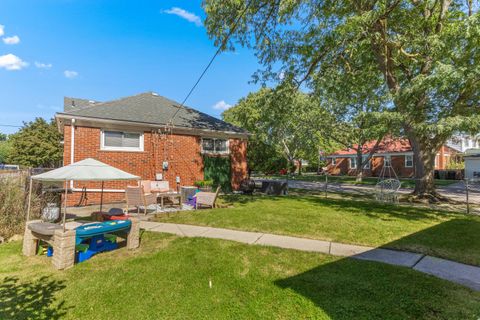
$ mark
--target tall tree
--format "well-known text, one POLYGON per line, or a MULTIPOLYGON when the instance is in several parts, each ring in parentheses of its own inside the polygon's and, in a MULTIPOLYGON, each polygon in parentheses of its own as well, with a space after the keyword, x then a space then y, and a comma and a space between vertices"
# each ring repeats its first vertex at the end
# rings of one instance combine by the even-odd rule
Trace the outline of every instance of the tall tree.
POLYGON ((11 148, 10 147, 10 142, 7 135, 0 132, 0 164, 2 164, 6 162, 8 154, 9 154, 11 148))
MULTIPOLYGON (((472 1, 458 0, 344 0, 340 1, 328 0, 204 0, 204 7, 207 14, 206 25, 209 34, 222 49, 232 49, 235 42, 255 49, 258 59, 265 67, 263 71, 255 75, 255 79, 271 79, 278 76, 279 72, 289 74, 301 84, 306 84, 317 92, 325 86, 324 77, 330 73, 349 79, 355 77, 360 82, 377 84, 367 93, 371 96, 382 95, 389 99, 387 106, 400 117, 403 132, 409 139, 413 149, 416 180, 415 193, 422 197, 436 196, 433 178, 434 159, 438 149, 456 130, 477 131, 479 127, 480 95, 480 16, 472 1), (228 35, 231 41, 224 42, 228 35), (349 72, 352 65, 355 72, 349 72)), ((329 92, 336 91, 350 91, 353 87, 329 88, 329 92)))
POLYGON ((296 164, 300 163, 302 159, 312 158, 312 150, 316 158, 317 154, 317 136, 310 126, 305 126, 305 122, 311 114, 313 100, 309 96, 300 92, 286 83, 284 84, 274 89, 263 88, 257 92, 249 94, 246 98, 241 99, 237 105, 224 112, 223 116, 226 121, 243 127, 252 133, 249 145, 249 161, 253 168, 267 171, 276 167, 272 160, 278 162, 278 157, 283 157, 292 171, 296 168, 296 164))
POLYGON ((63 148, 61 144, 62 137, 57 128, 54 120, 48 122, 42 118, 37 118, 33 121, 28 123, 24 123, 23 127, 16 133, 11 135, 9 139, 11 143, 11 149, 7 157, 8 161, 13 164, 18 164, 29 167, 56 167, 62 162, 63 148))

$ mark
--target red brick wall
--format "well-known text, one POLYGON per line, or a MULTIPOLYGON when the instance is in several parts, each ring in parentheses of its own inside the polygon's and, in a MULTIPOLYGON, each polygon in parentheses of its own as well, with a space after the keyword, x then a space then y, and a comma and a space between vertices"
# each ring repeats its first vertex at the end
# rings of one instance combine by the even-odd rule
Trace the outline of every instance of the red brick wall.
MULTIPOLYGON (((330 159, 328 165, 328 170, 329 174, 334 175, 356 175, 355 170, 349 168, 349 158, 345 157, 346 158, 336 158, 336 164, 334 167, 331 163, 330 159)), ((405 168, 405 158, 402 154, 398 156, 391 156, 391 165, 398 177, 409 177, 413 176, 413 168, 405 168)), ((372 157, 370 167, 370 169, 364 169, 364 176, 380 176, 384 163, 384 156, 379 156, 377 157, 372 157)))
MULTIPOLYGON (((158 134, 147 131, 144 132, 144 151, 140 152, 114 151, 100 150, 100 141, 101 129, 88 127, 75 127, 75 141, 74 162, 89 158, 93 158, 125 171, 139 176, 145 180, 155 180, 155 173, 163 173, 163 179, 168 181, 172 189, 177 188, 176 177, 180 177, 180 185, 191 185, 198 180, 203 180, 203 162, 201 154, 201 138, 197 136, 179 135, 169 135, 168 139, 158 134), (168 161, 168 170, 162 171, 162 165, 164 161, 168 161)), ((238 139, 231 139, 230 144, 232 164, 232 186, 237 189, 241 180, 247 175, 246 142, 238 139)), ((64 165, 69 165, 70 159, 71 127, 65 124, 64 135, 64 165)), ((119 181, 117 182, 105 182, 104 189, 124 190, 127 185, 136 185, 136 181, 119 181)), ((104 192, 104 203, 124 200, 124 192, 104 192)), ((75 182, 73 187, 78 188, 100 189, 102 183, 90 182, 75 182)), ((100 199, 100 192, 88 192, 88 204, 99 203, 100 199)), ((69 205, 77 204, 81 196, 80 192, 76 192, 69 197, 69 205)))
POLYGON ((240 186, 241 181, 247 178, 248 174, 247 162, 246 158, 247 150, 247 141, 238 139, 230 139, 229 143, 230 147, 231 161, 231 171, 232 177, 231 182, 233 190, 238 190, 240 186))

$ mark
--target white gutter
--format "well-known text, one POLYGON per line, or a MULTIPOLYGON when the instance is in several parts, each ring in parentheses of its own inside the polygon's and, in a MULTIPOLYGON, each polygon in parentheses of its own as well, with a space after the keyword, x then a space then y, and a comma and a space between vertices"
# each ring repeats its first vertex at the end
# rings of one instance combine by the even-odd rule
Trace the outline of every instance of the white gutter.
MULTIPOLYGON (((71 121, 71 137, 70 156, 70 164, 74 163, 74 159, 75 141, 75 120, 74 117, 71 121)), ((74 188, 73 181, 70 181, 70 188, 72 189, 74 188)))

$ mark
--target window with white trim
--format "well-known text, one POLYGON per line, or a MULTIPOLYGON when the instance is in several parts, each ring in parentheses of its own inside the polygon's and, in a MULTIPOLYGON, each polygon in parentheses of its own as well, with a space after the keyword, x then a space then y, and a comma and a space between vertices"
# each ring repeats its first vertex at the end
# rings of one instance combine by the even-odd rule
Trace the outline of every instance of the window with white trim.
POLYGON ((336 166, 337 162, 336 164, 336 158, 331 158, 331 164, 335 166, 336 166))
POLYGON ((365 163, 365 164, 363 168, 364 169, 370 170, 369 169, 371 168, 371 159, 369 159, 368 158, 368 155, 363 155, 362 158, 362 163, 364 163, 367 159, 369 160, 365 163))
POLYGON ((144 138, 142 133, 128 132, 108 130, 103 130, 101 134, 101 150, 126 151, 144 151, 144 138))
POLYGON ((350 169, 356 169, 357 167, 357 159, 356 157, 353 157, 349 158, 349 163, 350 169))
POLYGON ((391 167, 391 157, 390 155, 386 155, 384 158, 384 166, 387 167, 391 167))
POLYGON ((411 168, 412 166, 413 168, 413 155, 405 155, 405 167, 411 168))
POLYGON ((202 138, 202 152, 204 153, 217 154, 228 154, 229 152, 229 142, 227 139, 207 138, 202 138))

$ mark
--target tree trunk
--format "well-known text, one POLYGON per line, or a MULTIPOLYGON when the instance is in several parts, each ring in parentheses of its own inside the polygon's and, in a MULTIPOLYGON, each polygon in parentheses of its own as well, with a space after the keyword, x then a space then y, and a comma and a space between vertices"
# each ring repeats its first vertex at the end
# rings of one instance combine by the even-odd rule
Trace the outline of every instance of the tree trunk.
POLYGON ((420 198, 434 198, 438 196, 435 190, 434 177, 434 166, 437 150, 430 148, 427 143, 422 143, 420 139, 410 136, 410 141, 413 152, 414 168, 415 188, 413 194, 420 198))
POLYGON ((356 182, 362 182, 363 178, 363 155, 361 150, 359 150, 358 152, 357 150, 356 161, 357 164, 356 169, 356 182))

